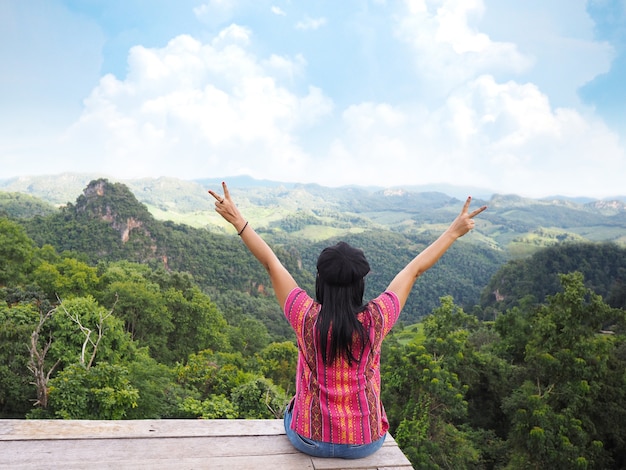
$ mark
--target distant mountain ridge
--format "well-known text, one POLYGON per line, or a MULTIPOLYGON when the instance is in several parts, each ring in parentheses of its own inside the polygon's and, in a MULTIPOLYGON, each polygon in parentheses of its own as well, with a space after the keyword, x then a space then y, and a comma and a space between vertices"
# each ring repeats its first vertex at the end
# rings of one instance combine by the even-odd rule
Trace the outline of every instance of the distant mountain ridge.
MULTIPOLYGON (((245 246, 232 230, 227 234, 156 219, 124 183, 112 183, 105 179, 92 180, 74 203, 70 203, 48 215, 21 219, 20 223, 38 248, 49 244, 59 253, 68 253, 93 265, 124 260, 146 264, 155 269, 189 273, 202 289, 218 302, 232 302, 232 298, 256 299, 263 303, 272 296, 268 275, 260 264, 255 262, 245 246)), ((372 298, 384 290, 394 276, 415 254, 432 240, 430 233, 405 235, 378 227, 368 219, 358 219, 360 230, 355 230, 350 216, 335 213, 330 222, 324 219, 325 215, 295 211, 273 225, 259 230, 273 247, 283 263, 300 285, 309 292, 314 292, 316 260, 321 250, 330 243, 327 239, 313 242, 306 240, 297 232, 311 228, 336 230, 341 239, 363 249, 372 265, 368 278, 366 296, 372 298)), ((481 290, 505 259, 502 252, 480 243, 463 243, 451 248, 444 259, 425 275, 415 290, 415 295, 405 304, 406 320, 413 322, 439 304, 439 295, 450 294, 463 306, 477 303, 481 290)), ((258 305, 258 314, 273 334, 282 335, 288 331, 288 325, 280 320, 282 313, 278 304, 271 302, 271 307, 258 305)), ((320 196, 305 191, 306 197, 316 199, 320 196)), ((451 198, 441 195, 434 199, 443 202, 451 198)))
MULTIPOLYGON (((498 193, 485 188, 466 186, 457 186, 445 183, 420 185, 370 186, 348 185, 336 187, 327 187, 312 183, 285 182, 265 179, 257 179, 246 175, 200 178, 192 180, 185 180, 169 177, 126 179, 117 178, 97 173, 70 173, 66 172, 54 175, 24 176, 0 179, 0 190, 7 192, 19 192, 34 196, 56 205, 64 204, 73 201, 79 196, 90 181, 103 178, 113 182, 121 182, 128 186, 133 192, 142 187, 174 186, 178 183, 181 188, 188 188, 197 185, 204 187, 219 187, 222 181, 227 181, 232 188, 273 188, 282 187, 290 189, 297 187, 318 187, 333 190, 347 190, 356 188, 369 192, 377 192, 385 190, 402 190, 408 192, 431 192, 442 193, 458 199, 463 199, 468 195, 481 199, 488 199, 498 193)), ((582 194, 578 196, 565 196, 557 195, 538 198, 526 198, 547 201, 569 201, 581 204, 618 201, 626 204, 626 195, 618 195, 608 198, 593 198, 582 194)))
MULTIPOLYGON (((14 218, 20 218, 28 233, 39 247, 49 243, 60 252, 79 253, 93 264, 103 260, 129 260, 176 271, 190 272, 201 286, 219 299, 224 288, 250 294, 267 291, 268 280, 261 267, 249 262, 249 256, 231 227, 219 226, 213 199, 206 194, 206 186, 173 179, 141 180, 133 190, 123 183, 97 179, 89 182, 74 203, 70 202, 46 215, 33 214, 33 201, 25 198, 26 208, 22 217, 14 215, 21 205, 19 198, 9 198, 14 218), (196 216, 196 225, 173 223, 172 216, 183 216, 185 212, 196 216), (233 271, 233 259, 241 260, 233 271)), ((316 257, 330 243, 343 240, 362 248, 375 267, 368 277, 368 295, 381 292, 396 272, 413 256, 438 236, 458 213, 463 201, 439 192, 411 192, 403 189, 329 188, 313 185, 295 184, 249 188, 233 187, 232 192, 249 221, 279 252, 281 257, 305 286, 311 290, 316 257)), ((407 318, 413 321, 436 306, 440 295, 449 293, 462 305, 473 305, 497 269, 510 258, 525 258, 544 247, 576 242, 610 241, 626 245, 626 205, 622 202, 581 204, 571 201, 552 201, 528 199, 513 195, 495 195, 487 201, 475 201, 475 206, 486 203, 490 206, 481 216, 477 228, 452 247, 437 266, 424 275, 407 307, 407 318)), ((0 217, 4 209, 0 197, 0 217)))
MULTIPOLYGON (((456 188, 456 195, 434 190, 424 191, 424 187, 397 187, 393 188, 352 186, 326 187, 317 184, 287 183, 256 179, 246 176, 226 178, 208 178, 191 181, 162 177, 109 182, 124 184, 155 218, 207 229, 219 233, 230 233, 231 229, 214 211, 214 200, 206 194, 209 187, 219 190, 222 179, 227 180, 233 196, 252 224, 260 230, 276 235, 282 233, 314 241, 344 236, 370 230, 384 229, 407 234, 438 234, 457 214, 470 188, 456 188)), ((476 231, 472 233, 471 242, 506 251, 513 257, 526 256, 542 246, 551 245, 565 241, 609 241, 626 245, 626 199, 596 200, 585 198, 548 198, 534 199, 511 194, 492 194, 483 198, 475 191, 473 205, 487 204, 489 209, 482 214, 476 231)), ((78 197, 89 183, 101 177, 95 175, 66 173, 61 175, 14 178, 0 181, 0 191, 26 194, 58 207, 69 204, 78 197)), ((5 213, 16 211, 12 208, 5 213)))

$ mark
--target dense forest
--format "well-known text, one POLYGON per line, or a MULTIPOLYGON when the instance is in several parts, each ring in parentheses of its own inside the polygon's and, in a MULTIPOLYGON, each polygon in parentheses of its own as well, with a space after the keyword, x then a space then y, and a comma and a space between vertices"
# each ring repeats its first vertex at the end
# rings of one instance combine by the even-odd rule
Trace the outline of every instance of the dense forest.
MULTIPOLYGON (((127 260, 175 271, 191 273, 198 285, 218 303, 240 292, 263 298, 262 292, 268 288, 269 278, 236 237, 172 222, 156 220, 148 210, 124 184, 94 179, 74 203, 69 203, 53 214, 21 219, 21 223, 37 245, 50 244, 59 252, 76 253, 90 265, 102 260, 116 261, 127 260)), ((450 294, 463 306, 475 304, 479 300, 481 290, 505 260, 503 253, 480 244, 460 243, 452 248, 442 262, 426 274, 405 307, 404 322, 413 323, 437 306, 441 295, 450 294)), ((434 240, 438 233, 402 233, 372 228, 355 233, 345 234, 342 239, 364 250, 373 268, 367 283, 367 297, 375 296, 383 290, 397 272, 421 249, 434 240)), ((324 247, 337 240, 333 238, 313 242, 289 236, 298 213, 280 221, 281 229, 263 228, 258 229, 273 245, 282 261, 305 289, 312 289, 314 280, 312 275, 317 257, 324 247)), ((272 304, 274 317, 281 328, 281 335, 288 331, 288 325, 284 324, 279 306, 272 304)), ((451 221, 454 215, 446 214, 446 221, 451 221)))
MULTIPOLYGON (((0 216, 0 418, 116 419, 169 418, 278 418, 293 389, 297 350, 264 273, 236 236, 156 220, 124 185, 96 179, 75 202, 55 210, 34 199, 11 197, 0 216)), ((507 260, 500 251, 476 244, 461 243, 445 255, 440 265, 419 280, 402 320, 385 342, 382 362, 383 398, 395 439, 416 468, 493 469, 555 468, 617 469, 626 467, 626 334, 626 249, 612 243, 580 243, 564 240, 526 257, 507 260)), ((405 233, 376 230, 349 234, 345 239, 362 247, 375 268, 368 278, 368 293, 380 291, 399 267, 433 239, 426 231, 405 233)), ((311 243, 268 228, 264 234, 303 288, 312 289, 315 256, 328 241, 311 243)))

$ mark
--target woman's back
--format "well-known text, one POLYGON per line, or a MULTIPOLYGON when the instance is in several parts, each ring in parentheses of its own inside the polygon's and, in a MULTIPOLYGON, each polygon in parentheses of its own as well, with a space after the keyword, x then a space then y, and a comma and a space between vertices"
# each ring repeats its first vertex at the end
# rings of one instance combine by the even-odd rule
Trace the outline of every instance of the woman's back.
POLYGON ((352 351, 359 361, 350 360, 345 354, 338 354, 332 362, 325 361, 320 346, 321 341, 317 329, 321 305, 315 301, 302 289, 296 288, 289 295, 285 304, 285 315, 296 333, 299 353, 296 380, 296 393, 293 406, 293 422, 294 430, 305 437, 320 441, 344 444, 367 444, 382 437, 388 429, 388 423, 380 398, 380 350, 382 341, 398 318, 400 310, 397 295, 388 292, 369 302, 358 316, 366 335, 364 343, 355 338, 352 351))

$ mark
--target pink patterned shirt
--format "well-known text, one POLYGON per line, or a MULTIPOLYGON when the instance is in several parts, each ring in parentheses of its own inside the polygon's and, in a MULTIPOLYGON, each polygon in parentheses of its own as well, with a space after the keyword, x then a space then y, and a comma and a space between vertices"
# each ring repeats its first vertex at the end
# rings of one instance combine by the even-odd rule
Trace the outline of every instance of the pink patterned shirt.
MULTIPOLYGON (((296 379, 296 392, 293 408, 292 429, 304 437, 319 441, 341 444, 367 444, 379 439, 387 432, 389 425, 380 397, 380 355, 382 342, 399 317, 400 305, 395 293, 388 291, 368 303, 366 310, 357 316, 369 338, 359 362, 349 366, 346 358, 340 354, 332 365, 324 365, 318 343, 315 326, 321 305, 316 302, 301 288, 294 288, 287 297, 284 308, 285 314, 296 334, 298 346, 298 359, 296 379)), ((354 357, 360 356, 360 345, 353 345, 354 357)))

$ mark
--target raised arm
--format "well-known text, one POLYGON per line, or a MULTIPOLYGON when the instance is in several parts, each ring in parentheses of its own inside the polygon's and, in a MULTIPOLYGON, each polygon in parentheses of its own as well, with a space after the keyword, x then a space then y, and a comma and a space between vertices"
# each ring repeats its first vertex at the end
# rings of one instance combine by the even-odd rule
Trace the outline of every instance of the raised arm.
POLYGON ((207 191, 216 199, 215 209, 225 220, 231 223, 249 250, 267 270, 276 296, 279 303, 282 309, 289 292, 298 285, 291 275, 282 264, 271 248, 267 244, 255 231, 248 223, 248 221, 244 218, 231 198, 227 185, 223 182, 222 184, 224 195, 223 197, 211 190, 207 191))
POLYGON ((487 206, 483 206, 469 213, 469 208, 471 201, 471 197, 468 197, 463 207, 461 212, 445 231, 432 243, 404 267, 395 277, 386 289, 393 292, 398 296, 401 307, 403 307, 414 284, 418 277, 433 266, 456 240, 474 228, 474 222, 473 218, 485 210, 487 206))

